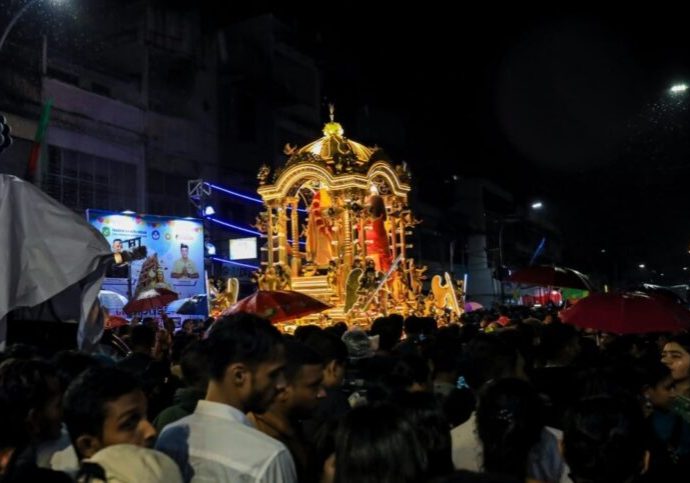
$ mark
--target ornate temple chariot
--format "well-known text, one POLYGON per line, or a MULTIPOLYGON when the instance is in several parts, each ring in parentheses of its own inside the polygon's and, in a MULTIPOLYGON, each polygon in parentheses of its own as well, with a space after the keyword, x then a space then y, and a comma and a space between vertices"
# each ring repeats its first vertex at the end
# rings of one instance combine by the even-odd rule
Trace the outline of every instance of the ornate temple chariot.
POLYGON ((286 145, 287 163, 273 173, 264 165, 258 175, 259 185, 258 192, 266 206, 255 225, 265 236, 265 245, 262 249, 262 268, 255 274, 260 288, 267 290, 292 290, 305 293, 330 304, 333 308, 309 321, 325 324, 340 320, 367 325, 375 317, 391 313, 427 315, 434 313, 434 308, 450 307, 459 314, 461 309, 451 280, 434 280, 438 293, 425 296, 422 290, 425 268, 417 266, 409 254, 412 231, 419 221, 415 219, 408 205, 410 174, 405 164, 393 165, 381 149, 368 147, 346 138, 342 126, 334 121, 332 108, 330 120, 323 128, 323 137, 300 148, 286 145), (444 305, 438 305, 440 296, 444 305))

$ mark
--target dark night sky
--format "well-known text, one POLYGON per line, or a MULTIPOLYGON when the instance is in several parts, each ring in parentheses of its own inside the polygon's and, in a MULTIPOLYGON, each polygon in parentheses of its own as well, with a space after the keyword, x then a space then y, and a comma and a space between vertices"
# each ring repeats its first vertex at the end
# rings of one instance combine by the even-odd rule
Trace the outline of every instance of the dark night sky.
POLYGON ((538 7, 491 5, 483 8, 440 2, 414 4, 370 2, 312 3, 280 2, 276 8, 265 2, 245 2, 165 0, 165 5, 178 4, 184 8, 203 8, 211 21, 223 25, 254 14, 271 12, 296 29, 298 46, 314 58, 323 70, 324 120, 327 102, 336 102, 337 116, 353 139, 369 142, 352 129, 355 113, 364 106, 386 108, 405 123, 407 138, 402 152, 391 152, 395 159, 409 162, 423 198, 443 203, 438 185, 451 174, 488 177, 515 194, 520 203, 543 198, 550 218, 563 230, 566 242, 565 263, 586 270, 616 262, 621 270, 644 262, 675 281, 682 275, 681 266, 689 265, 690 220, 684 215, 690 199, 686 185, 690 179, 689 96, 671 98, 666 89, 676 81, 690 82, 690 59, 686 17, 676 9, 658 4, 635 12, 628 6, 606 12, 599 6, 565 14, 538 7))
POLYGON ((408 141, 404 155, 417 175, 424 198, 434 198, 441 175, 486 176, 516 194, 519 200, 544 199, 552 219, 562 228, 567 241, 566 262, 584 269, 617 263, 620 271, 644 262, 674 282, 684 275, 680 267, 690 262, 687 252, 690 233, 684 214, 690 198, 686 185, 690 174, 689 105, 687 97, 671 97, 667 90, 674 82, 690 80, 690 65, 685 20, 673 9, 639 12, 559 14, 512 8, 451 14, 448 7, 397 12, 395 20, 385 12, 348 7, 318 23, 313 16, 291 13, 282 17, 296 22, 306 39, 314 39, 310 32, 319 32, 320 45, 314 51, 326 70, 324 96, 338 104, 347 124, 348 106, 377 105, 389 108, 407 122, 408 141), (601 248, 607 248, 607 259, 602 259, 601 248))

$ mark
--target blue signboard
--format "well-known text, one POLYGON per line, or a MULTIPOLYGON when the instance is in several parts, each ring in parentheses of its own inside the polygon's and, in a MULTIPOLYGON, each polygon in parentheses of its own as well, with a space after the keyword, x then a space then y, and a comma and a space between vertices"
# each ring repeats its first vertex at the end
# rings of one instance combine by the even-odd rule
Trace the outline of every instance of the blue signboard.
POLYGON ((129 298, 135 298, 145 290, 163 288, 176 292, 180 299, 205 293, 204 254, 204 238, 203 225, 200 220, 188 218, 178 218, 87 210, 88 221, 108 240, 114 252, 133 248, 140 245, 147 246, 147 259, 132 262, 131 266, 112 267, 107 274, 102 289, 117 292, 129 298))

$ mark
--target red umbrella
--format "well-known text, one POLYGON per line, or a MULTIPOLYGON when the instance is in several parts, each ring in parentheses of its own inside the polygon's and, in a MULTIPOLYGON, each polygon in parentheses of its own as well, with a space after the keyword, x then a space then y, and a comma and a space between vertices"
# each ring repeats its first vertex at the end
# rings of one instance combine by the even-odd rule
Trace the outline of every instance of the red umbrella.
POLYGON ((222 315, 229 315, 243 312, 256 314, 269 320, 274 323, 300 318, 311 314, 318 313, 331 307, 319 300, 299 292, 291 291, 271 291, 259 290, 251 295, 240 300, 223 312, 222 315))
POLYGON ((105 323, 105 329, 112 329, 124 326, 129 325, 129 321, 127 319, 117 316, 109 316, 105 323))
POLYGON ((576 304, 561 312, 560 316, 566 322, 580 327, 621 334, 628 334, 654 332, 672 332, 690 329, 690 310, 679 304, 671 303, 665 299, 638 292, 630 293, 596 293, 582 299, 576 304))
POLYGON ((592 291, 593 287, 587 276, 576 270, 564 267, 550 266, 533 266, 520 269, 508 276, 506 280, 510 282, 543 286, 562 287, 592 291))
POLYGON ((171 302, 178 298, 178 294, 170 290, 161 288, 142 291, 135 299, 131 300, 123 307, 123 311, 129 315, 135 313, 158 309, 164 307, 171 302))

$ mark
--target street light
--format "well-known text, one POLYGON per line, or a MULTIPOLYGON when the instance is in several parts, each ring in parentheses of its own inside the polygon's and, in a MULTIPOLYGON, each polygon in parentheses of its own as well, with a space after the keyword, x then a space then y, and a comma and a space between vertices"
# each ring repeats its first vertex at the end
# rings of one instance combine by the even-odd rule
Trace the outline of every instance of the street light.
POLYGON ((673 94, 678 94, 687 91, 689 85, 682 83, 674 85, 670 88, 670 92, 673 94))
MULTIPOLYGON (((525 221, 525 217, 521 217, 513 215, 500 217, 496 222, 499 223, 498 236, 498 259, 499 257, 498 269, 501 273, 500 287, 501 289, 501 303, 503 303, 505 297, 503 280, 504 262, 503 244, 504 234, 504 228, 507 223, 516 223, 525 221)), ((535 201, 530 204, 531 209, 537 211, 545 207, 542 201, 535 201)))
POLYGON ((0 40, 0 51, 1 51, 7 37, 14 26, 21 16, 33 5, 42 1, 46 1, 55 5, 59 5, 65 2, 67 0, 30 0, 19 10, 11 20, 5 29, 0 40))

